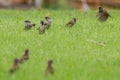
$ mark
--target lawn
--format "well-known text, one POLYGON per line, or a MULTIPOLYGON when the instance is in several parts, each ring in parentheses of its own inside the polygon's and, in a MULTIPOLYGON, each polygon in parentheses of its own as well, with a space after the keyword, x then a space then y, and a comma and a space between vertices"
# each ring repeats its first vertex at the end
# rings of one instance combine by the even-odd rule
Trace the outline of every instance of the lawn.
POLYGON ((97 10, 89 11, 87 13, 85 12, 73 10, 39 10, 41 11, 33 10, 0 10, 0 80, 119 80, 120 78, 120 16, 119 18, 120 11, 118 10, 109 10, 111 17, 106 22, 102 23, 97 20, 95 16, 97 12, 97 10), (30 52, 29 56, 29 60, 24 63, 19 65, 21 67, 15 73, 11 74, 8 71, 12 64, 15 57, 20 58, 22 54, 23 55, 25 48, 28 48, 30 52), (39 27, 40 21, 41 20, 45 20, 44 17, 46 16, 49 15, 52 19, 52 24, 49 30, 46 30, 45 34, 41 35, 40 36, 38 30, 35 30, 39 27), (55 70, 55 74, 54 75, 50 75, 46 78, 44 75, 46 66, 49 59, 53 59, 53 66, 55 70), (31 28, 33 29, 27 31, 23 30, 24 26, 25 26, 24 21, 28 19, 32 21, 32 22, 37 24, 35 28, 31 28), (71 28, 65 27, 65 24, 73 17, 77 18, 77 21, 75 25, 71 28), (105 47, 95 43, 100 43, 98 42, 105 43, 105 47))

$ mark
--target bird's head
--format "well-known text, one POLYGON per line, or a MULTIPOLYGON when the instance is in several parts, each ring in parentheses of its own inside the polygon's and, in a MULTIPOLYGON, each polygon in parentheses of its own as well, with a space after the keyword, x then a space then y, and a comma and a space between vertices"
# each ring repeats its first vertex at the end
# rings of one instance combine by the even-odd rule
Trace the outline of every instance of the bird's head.
POLYGON ((17 64, 19 61, 16 57, 14 60, 14 64, 17 64))
POLYGON ((76 18, 71 19, 75 22, 76 22, 76 18))
POLYGON ((51 18, 48 16, 45 17, 46 21, 47 21, 51 22, 51 18))
POLYGON ((51 18, 48 16, 45 17, 46 20, 51 18))
POLYGON ((28 20, 23 21, 26 23, 32 23, 28 20))
POLYGON ((48 62, 48 66, 49 65, 53 64, 53 60, 49 60, 48 62))
POLYGON ((25 49, 25 55, 28 55, 29 50, 27 49, 25 49))
POLYGON ((98 9, 99 9, 99 12, 103 12, 103 7, 100 6, 98 9))
POLYGON ((44 25, 44 21, 40 21, 40 24, 43 25, 44 25))

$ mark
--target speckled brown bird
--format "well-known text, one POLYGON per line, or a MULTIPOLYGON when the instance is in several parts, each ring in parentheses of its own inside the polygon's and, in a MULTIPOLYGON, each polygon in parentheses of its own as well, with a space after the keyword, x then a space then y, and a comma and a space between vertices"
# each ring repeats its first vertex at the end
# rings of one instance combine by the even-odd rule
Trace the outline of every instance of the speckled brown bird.
POLYGON ((16 57, 13 62, 13 64, 11 68, 9 70, 10 74, 11 73, 15 72, 18 68, 19 70, 18 62, 19 64, 19 61, 16 57))
POLYGON ((23 55, 20 59, 19 62, 22 63, 24 61, 29 59, 29 50, 27 49, 25 49, 25 51, 23 55))
POLYGON ((71 18, 73 19, 69 21, 66 25, 66 26, 71 27, 76 23, 76 18, 71 18))
POLYGON ((36 30, 39 30, 39 34, 43 34, 45 31, 44 21, 40 21, 40 25, 38 29, 36 30))
POLYGON ((51 19, 48 15, 46 18, 45 16, 46 22, 44 24, 46 29, 49 29, 51 24, 51 19))
POLYGON ((49 60, 45 71, 45 75, 47 76, 49 74, 54 74, 54 69, 52 65, 53 64, 53 60, 49 60))
POLYGON ((101 6, 98 8, 99 10, 96 16, 97 17, 99 18, 97 19, 101 22, 103 22, 107 20, 109 16, 110 17, 111 17, 107 11, 108 10, 106 10, 102 7, 101 6))
POLYGON ((25 20, 25 26, 24 30, 28 30, 35 26, 37 24, 32 24, 31 21, 27 20, 25 20))

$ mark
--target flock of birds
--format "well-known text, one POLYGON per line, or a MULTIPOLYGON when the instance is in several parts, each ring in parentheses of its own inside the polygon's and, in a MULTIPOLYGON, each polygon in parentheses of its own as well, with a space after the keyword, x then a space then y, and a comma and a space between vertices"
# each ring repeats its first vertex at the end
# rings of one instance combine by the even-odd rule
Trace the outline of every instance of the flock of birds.
MULTIPOLYGON (((19 58, 14 58, 13 65, 12 66, 9 70, 10 73, 14 73, 15 71, 19 69, 19 64, 21 64, 28 60, 29 58, 29 49, 25 49, 24 54, 19 58)), ((45 71, 45 75, 46 77, 49 73, 52 74, 54 73, 54 68, 52 67, 53 61, 54 60, 48 60, 48 63, 45 71)))
MULTIPOLYGON (((22 63, 29 59, 29 50, 27 49, 25 49, 24 53, 20 59, 16 58, 14 58, 13 64, 11 68, 9 70, 10 73, 12 73, 19 69, 19 63, 22 63)), ((102 7, 99 7, 99 10, 96 16, 97 18, 98 16, 98 20, 101 22, 103 22, 107 20, 108 18, 109 17, 110 17, 109 13, 102 7)), ((42 21, 40 21, 40 25, 38 29, 39 30, 39 34, 43 34, 45 31, 45 29, 49 29, 49 28, 51 24, 51 18, 47 16, 46 18, 45 16, 46 22, 42 21)), ((45 75, 52 74, 54 73, 54 69, 52 65, 53 64, 53 60, 48 60, 48 63, 45 71, 45 75)), ((27 30, 28 30, 35 26, 35 24, 33 24, 28 20, 25 21, 26 25, 24 29, 27 30)), ((76 18, 73 18, 73 19, 69 21, 66 25, 66 26, 71 27, 76 23, 76 18)))
MULTIPOLYGON (((45 29, 49 29, 51 24, 51 18, 48 16, 45 17, 46 21, 45 23, 42 19, 40 22, 40 25, 37 30, 39 30, 39 34, 43 34, 45 31, 45 29)), ((24 30, 28 30, 35 26, 37 24, 32 24, 29 20, 25 20, 25 25, 26 23, 24 30)), ((76 18, 74 18, 65 25, 71 27, 76 23, 76 18)))
MULTIPOLYGON (((50 28, 51 22, 51 18, 48 16, 45 17, 46 21, 45 22, 42 20, 40 21, 40 25, 38 29, 36 30, 39 30, 39 34, 43 34, 45 31, 45 30, 50 28)), ((107 20, 108 18, 109 17, 110 17, 109 13, 102 7, 100 5, 99 10, 96 16, 100 22, 103 22, 107 20)), ((28 30, 35 26, 37 24, 32 24, 31 21, 27 20, 26 19, 25 24, 26 24, 24 30, 28 30)), ((76 23, 76 18, 72 18, 66 25, 66 26, 71 27, 76 23)))

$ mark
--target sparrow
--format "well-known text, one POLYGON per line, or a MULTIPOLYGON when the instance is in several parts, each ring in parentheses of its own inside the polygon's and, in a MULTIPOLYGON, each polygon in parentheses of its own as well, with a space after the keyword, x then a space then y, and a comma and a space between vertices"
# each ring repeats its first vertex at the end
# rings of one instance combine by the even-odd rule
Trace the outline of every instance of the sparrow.
POLYGON ((72 27, 76 22, 76 18, 71 18, 73 19, 69 21, 66 25, 67 26, 72 27))
POLYGON ((21 63, 24 61, 29 59, 29 50, 27 49, 25 49, 25 51, 23 55, 19 60, 20 64, 21 63))
POLYGON ((98 20, 101 22, 103 22, 107 20, 109 16, 110 17, 111 17, 107 11, 102 7, 101 6, 97 9, 99 9, 98 14, 97 12, 96 17, 98 17, 98 20))
POLYGON ((26 30, 30 29, 36 25, 37 24, 32 24, 31 21, 27 20, 23 21, 25 22, 25 26, 24 30, 26 30))
POLYGON ((13 64, 11 68, 9 70, 10 74, 11 73, 15 72, 18 68, 19 70, 18 62, 19 64, 19 61, 16 57, 13 62, 13 64))
POLYGON ((46 21, 44 24, 46 29, 50 29, 49 28, 51 24, 51 18, 47 16, 45 17, 46 21))
POLYGON ((40 21, 40 25, 38 29, 36 30, 39 30, 39 34, 43 34, 45 32, 45 28, 44 21, 40 21))
POLYGON ((45 75, 47 76, 49 74, 54 74, 54 69, 52 65, 53 64, 53 60, 49 60, 45 71, 45 75))

